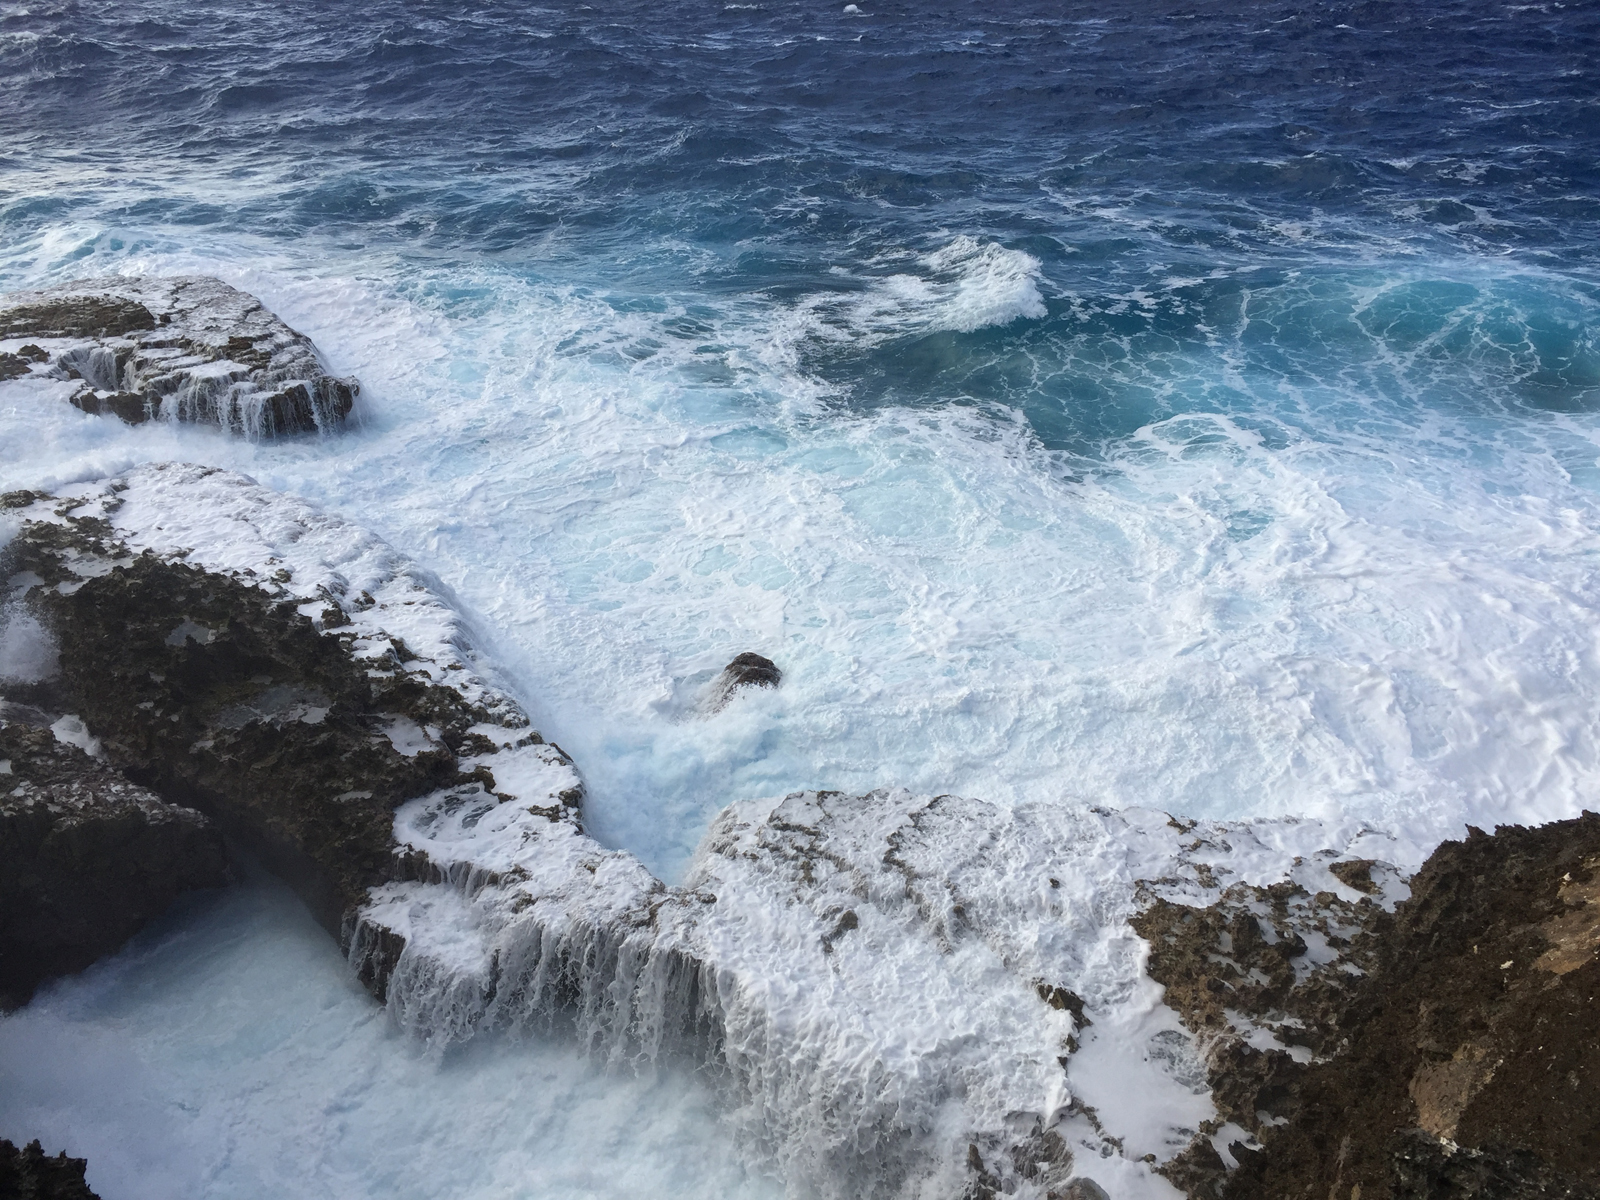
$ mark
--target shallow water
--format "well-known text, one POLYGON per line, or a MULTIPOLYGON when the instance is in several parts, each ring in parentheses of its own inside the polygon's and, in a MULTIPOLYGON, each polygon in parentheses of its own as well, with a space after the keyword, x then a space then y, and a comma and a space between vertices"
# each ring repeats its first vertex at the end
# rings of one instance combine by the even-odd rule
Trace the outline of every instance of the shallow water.
POLYGON ((1020 3, 989 10, 902 5, 624 4, 601 7, 221 5, 203 11, 151 2, 15 4, 0 24, 0 288, 113 271, 210 271, 256 293, 364 383, 359 429, 336 437, 264 445, 87 417, 26 386, 0 384, 0 456, 8 486, 46 486, 168 457, 230 465, 377 528, 452 589, 537 719, 585 771, 590 829, 671 879, 726 802, 814 786, 856 790, 887 784, 1013 800, 1141 804, 1194 815, 1345 814, 1394 830, 1412 859, 1465 824, 1573 815, 1600 786, 1597 487, 1600 14, 1577 4, 1122 5, 1112 12, 1020 3), (742 650, 773 656, 787 681, 706 721, 690 719, 700 687, 742 650))

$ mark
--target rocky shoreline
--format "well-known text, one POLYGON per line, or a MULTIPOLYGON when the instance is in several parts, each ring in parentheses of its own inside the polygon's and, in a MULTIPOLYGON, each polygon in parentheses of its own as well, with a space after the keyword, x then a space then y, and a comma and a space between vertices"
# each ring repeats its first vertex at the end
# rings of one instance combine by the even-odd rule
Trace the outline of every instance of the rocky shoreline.
MULTIPOLYGON (((1191 822, 1144 810, 995 805, 963 797, 807 792, 725 808, 677 887, 585 833, 577 767, 534 729, 434 580, 369 532, 227 471, 164 463, 46 494, 0 496, 6 611, 39 626, 38 678, 0 685, 0 853, 28 867, 0 884, 0 985, 9 1004, 25 1003, 36 985, 112 951, 183 892, 226 882, 226 842, 284 877, 344 949, 354 971, 400 1026, 441 1047, 493 1030, 565 1028, 609 1063, 689 1058, 724 1087, 732 1120, 753 1152, 823 1195, 1100 1198, 1181 1194, 1224 1200, 1328 1195, 1334 1200, 1600 1196, 1600 1005, 1600 816, 1444 843, 1413 877, 1385 861, 1382 831, 1308 821, 1191 822)), ((95 336, 99 350, 15 351, 29 373, 113 361, 117 381, 141 380, 165 311, 149 296, 214 297, 238 321, 238 302, 195 281, 102 281, 6 301, 0 334, 95 336)), ((777 664, 747 652, 709 687, 702 715, 714 715, 746 688, 782 686, 777 664)), ((245 421, 240 379, 216 422, 262 433, 306 426, 256 383, 257 416, 245 421)))
MULTIPOLYGON (((1557 1087, 1582 1095, 1593 1075, 1600 817, 1444 845, 1408 888, 1400 874, 1312 822, 1198 825, 1151 814, 1062 809, 1004 810, 965 798, 813 793, 729 808, 711 829, 687 881, 674 889, 583 834, 578 774, 485 672, 459 620, 420 574, 371 535, 225 472, 169 464, 54 496, 10 494, 6 575, 18 600, 52 632, 59 670, 24 692, 83 719, 102 759, 61 742, 55 715, 11 701, 0 720, 14 788, 3 826, 19 845, 25 817, 56 813, 62 828, 32 832, 32 855, 74 837, 73 882, 39 886, 27 937, 57 936, 51 955, 25 950, 12 924, 4 962, 30 961, 41 977, 79 968, 117 945, 182 889, 222 883, 221 832, 284 875, 346 948, 354 969, 400 1024, 435 1042, 554 1022, 572 1028, 603 1058, 691 1056, 719 1072, 780 1164, 828 1121, 850 1120, 825 1172, 886 1196, 913 1184, 948 1194, 1116 1195, 1118 1176, 1156 1170, 1191 1196, 1298 1195, 1330 1173, 1367 1197, 1594 1195, 1593 1109, 1530 1091, 1535 1030, 1562 1066, 1557 1087), (1167 1054, 1130 1085, 1168 1117, 1129 1124, 1097 1078, 1129 1048, 1167 1054), (119 919, 88 938, 49 904, 49 885, 119 919), (863 1073, 836 1058, 859 1021, 915 1032, 853 1048, 863 1073), (938 1105, 964 1095, 959 1133, 931 1136, 938 1105), (1495 981, 1493 989, 1456 961, 1469 938, 1495 981), (1164 1005, 1140 1007, 1141 978, 1164 985, 1164 1005), (1446 1017, 1431 1007, 1451 979, 1464 980, 1446 1017), (798 1009, 771 994, 776 981, 811 997, 798 1009), (1446 935, 1455 954, 1428 968, 1446 935), (1510 1105, 1498 1087, 1538 1101, 1510 1105)), ((32 990, 7 978, 14 1003, 32 990)))

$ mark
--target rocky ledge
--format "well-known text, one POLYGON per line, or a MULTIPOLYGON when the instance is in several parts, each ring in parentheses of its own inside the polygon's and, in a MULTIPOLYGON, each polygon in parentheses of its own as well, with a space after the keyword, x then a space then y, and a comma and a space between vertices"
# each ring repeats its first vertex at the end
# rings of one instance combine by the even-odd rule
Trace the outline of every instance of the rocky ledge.
POLYGON ((1367 895, 1356 903, 1288 885, 1231 888, 1214 904, 1198 909, 1157 899, 1134 923, 1152 944, 1150 970, 1203 1046, 1218 1115, 1190 1149, 1164 1169, 1189 1195, 1240 1200, 1317 1195, 1360 1200, 1594 1198, 1600 1192, 1600 864, 1600 815, 1535 828, 1507 827, 1441 845, 1411 881, 1410 895, 1392 912, 1376 898, 1393 889, 1393 875, 1369 863, 1340 864, 1344 879, 1367 895))
POLYGON ((219 831, 198 812, 169 804, 58 736, 57 729, 72 737, 82 727, 77 721, 0 700, 0 890, 0 1010, 26 1003, 42 980, 79 970, 117 948, 185 891, 222 885, 227 879, 224 849, 219 831))
POLYGON ((723 1085, 731 1122, 757 1154, 818 1195, 1082 1200, 1236 1196, 1364 1197, 1589 1195, 1593 1084, 1595 819, 1444 846, 1410 888, 1381 830, 1314 820, 1189 823, 1158 812, 1061 805, 999 806, 961 797, 807 792, 725 808, 677 887, 584 833, 577 773, 500 685, 436 583, 372 535, 229 473, 169 464, 51 495, 11 494, 7 579, 58 640, 55 690, 131 778, 208 815, 296 885, 397 1023, 440 1047, 491 1030, 567 1028, 601 1059, 625 1065, 686 1056, 723 1085), (1536 1114, 1563 1102, 1571 1087, 1575 1112, 1536 1132, 1536 1114))
POLYGON ((0 380, 33 376, 75 382, 68 400, 85 412, 114 414, 130 424, 155 419, 212 424, 254 438, 336 428, 344 421, 360 388, 354 379, 328 375, 311 341, 287 326, 254 297, 211 277, 109 277, 77 281, 38 291, 15 293, 0 300, 0 380))
POLYGON ((86 1184, 86 1159, 68 1158, 64 1151, 54 1157, 47 1155, 38 1139, 21 1148, 0 1137, 0 1196, 10 1200, 100 1200, 86 1184))
POLYGON ((502 776, 558 814, 576 809, 580 784, 565 755, 539 738, 516 703, 477 672, 459 619, 421 574, 372 535, 256 486, 244 477, 198 467, 158 466, 57 497, 14 492, 0 499, 16 529, 4 553, 13 595, 55 635, 58 673, 49 686, 86 721, 107 757, 131 778, 204 813, 298 889, 322 923, 337 934, 371 888, 401 869, 394 856, 394 809, 417 796, 494 797, 502 776))

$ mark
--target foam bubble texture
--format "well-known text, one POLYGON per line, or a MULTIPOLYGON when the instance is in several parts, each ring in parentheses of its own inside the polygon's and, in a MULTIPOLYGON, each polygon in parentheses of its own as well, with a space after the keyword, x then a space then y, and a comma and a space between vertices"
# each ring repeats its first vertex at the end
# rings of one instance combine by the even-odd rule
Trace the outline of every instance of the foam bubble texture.
MULTIPOLYGON (((16 449, 16 483, 49 485, 171 456, 230 465, 364 521, 434 569, 481 626, 538 724, 585 765, 589 828, 670 879, 680 874, 709 819, 724 803, 812 785, 859 792, 887 784, 1015 801, 1150 804, 1198 816, 1347 813, 1390 824, 1420 847, 1475 823, 1572 816, 1600 782, 1595 731, 1595 500, 1580 469, 1593 433, 1578 417, 1405 410, 1356 390, 1324 398, 1297 391, 1277 412, 1176 414, 1135 428, 1092 461, 1049 454, 1026 423, 966 407, 838 413, 828 386, 789 353, 770 306, 714 316, 720 351, 666 332, 692 315, 670 300, 648 311, 594 292, 487 272, 424 274, 398 291, 334 275, 316 278, 189 250, 119 256, 126 270, 221 270, 314 337, 336 368, 367 380, 362 429, 342 438, 248 447, 199 430, 124 427, 69 411, 43 382, 0 383, 0 436, 16 449), (784 688, 743 698, 709 721, 692 720, 700 687, 741 650, 764 652, 786 670, 784 688)), ((1419 350, 1405 370, 1444 369, 1419 350)), ((1225 363, 1193 378, 1226 383, 1225 363)))
POLYGON ((489 1039, 446 1056, 430 1055, 393 1029, 381 1008, 349 978, 333 944, 284 888, 261 883, 197 902, 117 957, 46 990, 29 1008, 0 1021, 0 1118, 10 1139, 33 1139, 88 1159, 88 1184, 102 1195, 134 1200, 256 1200, 271 1195, 420 1200, 447 1194, 469 1200, 569 1200, 679 1195, 738 1200, 777 1200, 782 1186, 748 1173, 705 1085, 669 1067, 649 1074, 605 1074, 567 1041, 489 1039))

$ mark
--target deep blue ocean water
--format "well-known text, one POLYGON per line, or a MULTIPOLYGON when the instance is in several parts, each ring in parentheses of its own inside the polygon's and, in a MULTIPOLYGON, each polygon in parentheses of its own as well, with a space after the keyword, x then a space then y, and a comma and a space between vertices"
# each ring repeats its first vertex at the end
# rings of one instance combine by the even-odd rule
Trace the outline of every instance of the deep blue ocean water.
POLYGON ((213 271, 258 293, 366 384, 356 432, 310 442, 245 447, 195 430, 131 430, 44 404, 0 404, 17 480, 46 486, 165 456, 217 461, 375 526, 453 587, 536 712, 585 763, 595 832, 672 876, 723 802, 800 787, 899 784, 997 797, 1143 803, 1203 814, 1340 812, 1405 826, 1422 843, 1485 813, 1564 813, 1600 776, 1600 650, 1591 634, 1600 605, 1600 9, 1579 3, 1332 3, 929 6, 675 3, 535 6, 176 4, 10 3, 0 21, 0 289, 115 271, 213 271), (784 695, 712 724, 686 721, 698 688, 739 649, 768 652, 790 672, 784 695))
POLYGON ((1024 415, 1045 445, 1092 456, 1151 420, 1186 411, 1264 412, 1324 437, 1365 424, 1339 397, 1354 387, 1395 402, 1389 417, 1413 426, 1590 410, 1600 396, 1594 318, 1600 199, 1600 11, 1583 3, 1008 3, 990 6, 659 3, 581 5, 9 3, 0 18, 0 239, 8 246, 0 282, 66 266, 91 246, 31 256, 43 231, 84 218, 172 236, 237 229, 287 248, 325 243, 407 263, 472 264, 602 292, 615 304, 663 314, 654 330, 608 352, 646 357, 668 338, 685 342, 708 383, 725 380, 722 326, 760 319, 750 306, 807 298, 834 324, 871 283, 962 235, 1034 256, 1042 311, 998 328, 896 329, 890 314, 870 339, 805 345, 801 366, 833 387, 840 407, 965 404, 1024 415), (1404 278, 1373 302, 1372 287, 1404 278))
MULTIPOLYGON (((812 786, 962 792, 998 801, 1140 804, 1196 816, 1312 815, 1390 831, 1402 865, 1466 824, 1573 816, 1600 785, 1600 4, 1499 2, 830 4, 621 1, 591 5, 26 0, 0 4, 0 291, 108 272, 211 272, 256 293, 364 384, 355 426, 339 435, 267 444, 83 415, 27 381, 0 385, 0 485, 50 487, 169 457, 230 466, 373 527, 440 576, 545 732, 572 752, 586 778, 589 829, 674 878, 724 803, 812 786), (697 720, 700 690, 740 650, 776 658, 785 686, 697 720)), ((482 1049, 475 1067, 435 1072, 385 1032, 293 903, 258 889, 181 920, 0 1027, 0 1134, 61 1138, 107 1196, 772 1194, 773 1181, 746 1175, 706 1094, 685 1080, 606 1081, 561 1046, 482 1049)))

